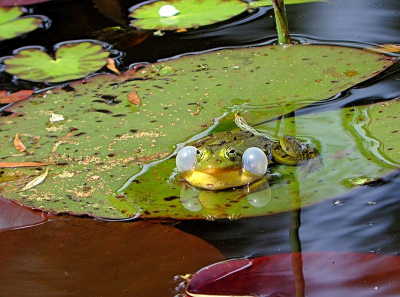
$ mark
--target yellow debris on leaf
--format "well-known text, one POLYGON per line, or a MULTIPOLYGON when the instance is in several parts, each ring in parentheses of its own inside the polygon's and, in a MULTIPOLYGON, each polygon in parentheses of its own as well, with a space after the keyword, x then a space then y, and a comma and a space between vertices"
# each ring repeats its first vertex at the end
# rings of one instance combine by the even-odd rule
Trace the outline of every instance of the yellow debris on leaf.
POLYGON ((24 186, 20 191, 20 192, 25 191, 34 187, 38 185, 44 181, 47 176, 48 172, 49 172, 49 168, 47 168, 45 172, 37 177, 33 179, 24 186))

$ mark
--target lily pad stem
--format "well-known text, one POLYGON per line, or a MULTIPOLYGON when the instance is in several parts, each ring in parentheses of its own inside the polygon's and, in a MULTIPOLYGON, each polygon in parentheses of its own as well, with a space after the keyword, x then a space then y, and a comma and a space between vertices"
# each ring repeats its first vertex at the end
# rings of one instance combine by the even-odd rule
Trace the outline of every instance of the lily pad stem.
POLYGON ((291 42, 289 32, 287 19, 285 6, 283 0, 271 0, 272 4, 273 4, 277 30, 278 36, 278 40, 279 44, 290 44, 291 42))

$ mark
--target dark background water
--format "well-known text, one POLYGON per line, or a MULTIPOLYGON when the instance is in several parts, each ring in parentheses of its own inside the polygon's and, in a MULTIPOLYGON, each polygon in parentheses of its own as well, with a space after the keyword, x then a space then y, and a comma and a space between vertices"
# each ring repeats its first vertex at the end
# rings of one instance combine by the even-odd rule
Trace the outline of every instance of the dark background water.
MULTIPOLYGON (((345 196, 335 198, 301 210, 299 235, 302 251, 349 251, 394 254, 400 254, 400 173, 394 173, 375 185, 361 187, 345 196)), ((343 44, 353 46, 398 43, 400 35, 400 0, 330 0, 329 3, 317 3, 287 6, 290 30, 295 39, 317 43, 343 44)), ((276 40, 273 13, 272 9, 262 8, 251 13, 246 12, 232 20, 182 34, 168 32, 162 37, 150 35, 142 42, 133 46, 126 42, 122 42, 114 48, 123 53, 121 69, 137 62, 151 62, 190 52, 197 52, 218 48, 242 46, 269 43, 276 40)), ((64 0, 29 6, 33 13, 47 16, 52 22, 48 29, 38 30, 23 37, 6 41, 0 43, 0 57, 12 54, 13 50, 23 46, 41 45, 51 51, 55 44, 69 40, 86 39, 96 39, 99 35, 95 32, 111 26, 129 27, 128 8, 142 1, 119 0, 115 8, 97 9, 94 4, 101 8, 101 1, 70 1, 64 0)), ((277 215, 233 221, 187 221, 179 222, 174 226, 207 241, 216 247, 228 258, 256 256, 290 252, 289 232, 291 221, 291 213, 283 213, 277 215)), ((398 63, 386 73, 371 81, 366 82, 325 101, 296 112, 295 115, 398 98, 400 94, 400 73, 398 63)), ((37 84, 15 80, 8 74, 0 73, 0 89, 15 90, 31 87, 38 89, 47 87, 43 84, 37 84)), ((145 292, 142 296, 157 296, 156 293, 145 292)), ((144 32, 136 32, 131 36, 137 36, 144 32)), ((171 281, 171 297, 174 285, 171 281)), ((108 38, 109 43, 116 41, 108 38)))

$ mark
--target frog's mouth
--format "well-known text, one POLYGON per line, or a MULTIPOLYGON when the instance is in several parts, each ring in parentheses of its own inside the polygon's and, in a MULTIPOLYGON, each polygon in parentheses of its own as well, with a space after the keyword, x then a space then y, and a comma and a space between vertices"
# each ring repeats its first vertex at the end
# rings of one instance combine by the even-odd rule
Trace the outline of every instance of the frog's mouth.
POLYGON ((215 174, 219 174, 231 172, 235 172, 235 174, 239 175, 241 174, 243 170, 242 167, 232 168, 217 168, 214 167, 210 168, 202 169, 201 171, 197 170, 197 172, 201 172, 201 173, 214 175, 215 174))
POLYGON ((242 168, 233 169, 216 169, 212 168, 214 169, 210 169, 199 171, 194 171, 194 170, 182 173, 181 172, 181 176, 188 182, 194 186, 199 188, 211 190, 218 190, 242 186, 250 183, 260 178, 261 177, 250 173, 242 168))

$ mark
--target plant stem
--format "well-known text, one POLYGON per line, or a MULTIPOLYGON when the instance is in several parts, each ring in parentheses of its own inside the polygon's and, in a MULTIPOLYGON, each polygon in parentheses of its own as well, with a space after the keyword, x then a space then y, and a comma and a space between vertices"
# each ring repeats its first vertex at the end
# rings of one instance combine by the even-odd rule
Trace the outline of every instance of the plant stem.
POLYGON ((290 44, 291 42, 289 32, 287 19, 285 6, 283 0, 271 0, 272 3, 274 8, 274 11, 276 22, 278 37, 278 42, 281 44, 290 44))

